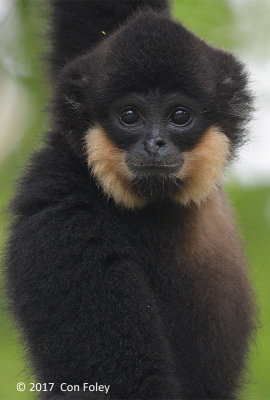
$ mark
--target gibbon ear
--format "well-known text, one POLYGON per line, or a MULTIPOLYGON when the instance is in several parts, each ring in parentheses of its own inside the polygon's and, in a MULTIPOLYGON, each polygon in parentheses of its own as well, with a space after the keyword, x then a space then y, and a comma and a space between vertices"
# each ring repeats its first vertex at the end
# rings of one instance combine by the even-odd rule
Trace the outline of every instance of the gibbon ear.
POLYGON ((56 93, 55 100, 60 102, 62 107, 62 111, 65 115, 69 115, 70 123, 75 122, 76 126, 77 124, 78 112, 81 116, 82 107, 86 104, 87 93, 87 89, 89 86, 89 80, 87 75, 77 70, 69 69, 65 69, 59 77, 59 82, 56 89, 56 93))
POLYGON ((217 65, 218 89, 221 95, 226 95, 229 97, 233 96, 236 91, 244 90, 246 86, 247 82, 247 74, 244 65, 239 61, 231 54, 219 50, 217 61, 218 61, 217 65))
POLYGON ((218 124, 229 138, 234 148, 236 147, 245 141, 245 132, 244 127, 251 117, 253 108, 252 103, 252 97, 248 85, 248 75, 243 64, 237 60, 236 60, 234 56, 223 51, 219 51, 219 57, 217 57, 216 72, 217 70, 216 99, 216 117, 218 124))
POLYGON ((58 132, 59 135, 64 136, 75 151, 79 151, 80 155, 82 154, 83 144, 83 138, 86 131, 93 122, 93 112, 91 108, 93 94, 90 85, 89 74, 77 67, 70 65, 62 70, 58 77, 58 80, 53 98, 54 117, 53 122, 54 129, 58 132))

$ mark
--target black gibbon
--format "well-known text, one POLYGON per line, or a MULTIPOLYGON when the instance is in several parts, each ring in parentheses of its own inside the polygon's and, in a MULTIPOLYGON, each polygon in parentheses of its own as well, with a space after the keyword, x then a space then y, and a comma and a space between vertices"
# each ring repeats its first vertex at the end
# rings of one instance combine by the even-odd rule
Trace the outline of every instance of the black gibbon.
POLYGON ((13 220, 6 253, 7 289, 11 307, 20 325, 38 383, 55 383, 52 392, 42 392, 43 399, 95 399, 232 400, 236 398, 253 324, 253 300, 241 244, 221 182, 224 169, 236 153, 244 138, 244 127, 251 114, 251 96, 247 87, 247 76, 243 66, 233 55, 210 46, 172 19, 166 0, 113 0, 101 1, 51 0, 51 37, 53 45, 50 61, 54 91, 51 106, 51 128, 41 149, 34 154, 20 181, 11 206, 13 220), (83 384, 108 386, 109 390, 84 390, 83 384), (79 386, 79 392, 67 393, 61 383, 79 386))

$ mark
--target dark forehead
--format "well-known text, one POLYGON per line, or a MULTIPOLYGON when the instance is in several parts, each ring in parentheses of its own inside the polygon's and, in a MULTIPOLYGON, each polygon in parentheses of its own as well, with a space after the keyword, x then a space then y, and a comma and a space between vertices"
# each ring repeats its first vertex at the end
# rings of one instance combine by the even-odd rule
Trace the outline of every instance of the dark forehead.
POLYGON ((179 105, 185 106, 194 109, 199 108, 198 102, 193 98, 187 94, 181 91, 167 91, 157 88, 142 92, 135 91, 124 95, 116 99, 112 105, 113 109, 119 109, 128 105, 138 105, 142 106, 146 108, 161 108, 168 107, 168 108, 179 105))

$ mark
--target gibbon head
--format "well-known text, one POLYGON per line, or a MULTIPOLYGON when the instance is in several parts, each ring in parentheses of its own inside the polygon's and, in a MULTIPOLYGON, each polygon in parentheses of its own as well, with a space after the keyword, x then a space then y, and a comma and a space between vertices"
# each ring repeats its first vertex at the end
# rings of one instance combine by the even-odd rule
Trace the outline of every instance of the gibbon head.
POLYGON ((251 100, 247 87, 247 78, 242 65, 231 54, 211 47, 190 32, 180 24, 173 21, 168 17, 151 11, 137 13, 114 33, 103 40, 94 50, 72 62, 61 72, 54 102, 56 111, 55 126, 79 155, 85 158, 96 181, 107 195, 114 198, 116 203, 130 208, 143 207, 146 203, 170 199, 186 205, 192 202, 199 204, 215 189, 221 178, 224 168, 243 140, 243 127, 251 113, 251 100))

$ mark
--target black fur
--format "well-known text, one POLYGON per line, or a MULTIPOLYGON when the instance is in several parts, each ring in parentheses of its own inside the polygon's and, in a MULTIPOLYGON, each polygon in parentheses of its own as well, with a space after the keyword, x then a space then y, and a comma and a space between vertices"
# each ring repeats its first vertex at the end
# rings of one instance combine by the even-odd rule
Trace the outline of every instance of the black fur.
POLYGON ((115 7, 115 1, 107 0, 50 0, 53 6, 51 16, 52 29, 51 34, 51 38, 53 45, 50 59, 52 67, 53 75, 69 62, 92 49, 95 45, 106 37, 102 32, 108 35, 115 31, 132 13, 143 7, 151 6, 152 9, 166 11, 168 8, 167 0, 118 0, 115 7))
POLYGON ((236 148, 243 138, 243 124, 248 116, 250 99, 242 66, 232 55, 210 47, 168 16, 164 1, 154 2, 156 9, 165 9, 165 15, 143 9, 124 24, 124 19, 138 7, 153 4, 149 1, 113 1, 53 1, 54 38, 53 67, 56 72, 65 62, 93 49, 64 68, 56 79, 57 85, 52 106, 52 129, 43 148, 35 154, 21 180, 11 207, 14 220, 6 252, 7 290, 13 312, 22 327, 34 370, 39 382, 55 382, 54 393, 42 393, 45 399, 63 396, 67 399, 126 399, 235 400, 252 325, 252 301, 241 248, 224 196, 219 190, 199 208, 193 204, 186 208, 166 199, 134 211, 116 206, 112 199, 108 200, 89 172, 85 158, 84 139, 86 130, 99 120, 113 139, 106 112, 118 98, 130 92, 156 90, 164 93, 179 90, 197 100, 205 117, 205 126, 217 124, 230 139, 232 148, 236 148), (85 382, 111 385, 108 395, 94 393, 64 394, 59 389, 60 382, 81 385, 85 382), (103 41, 100 30, 112 33, 121 22, 122 27, 103 41))

